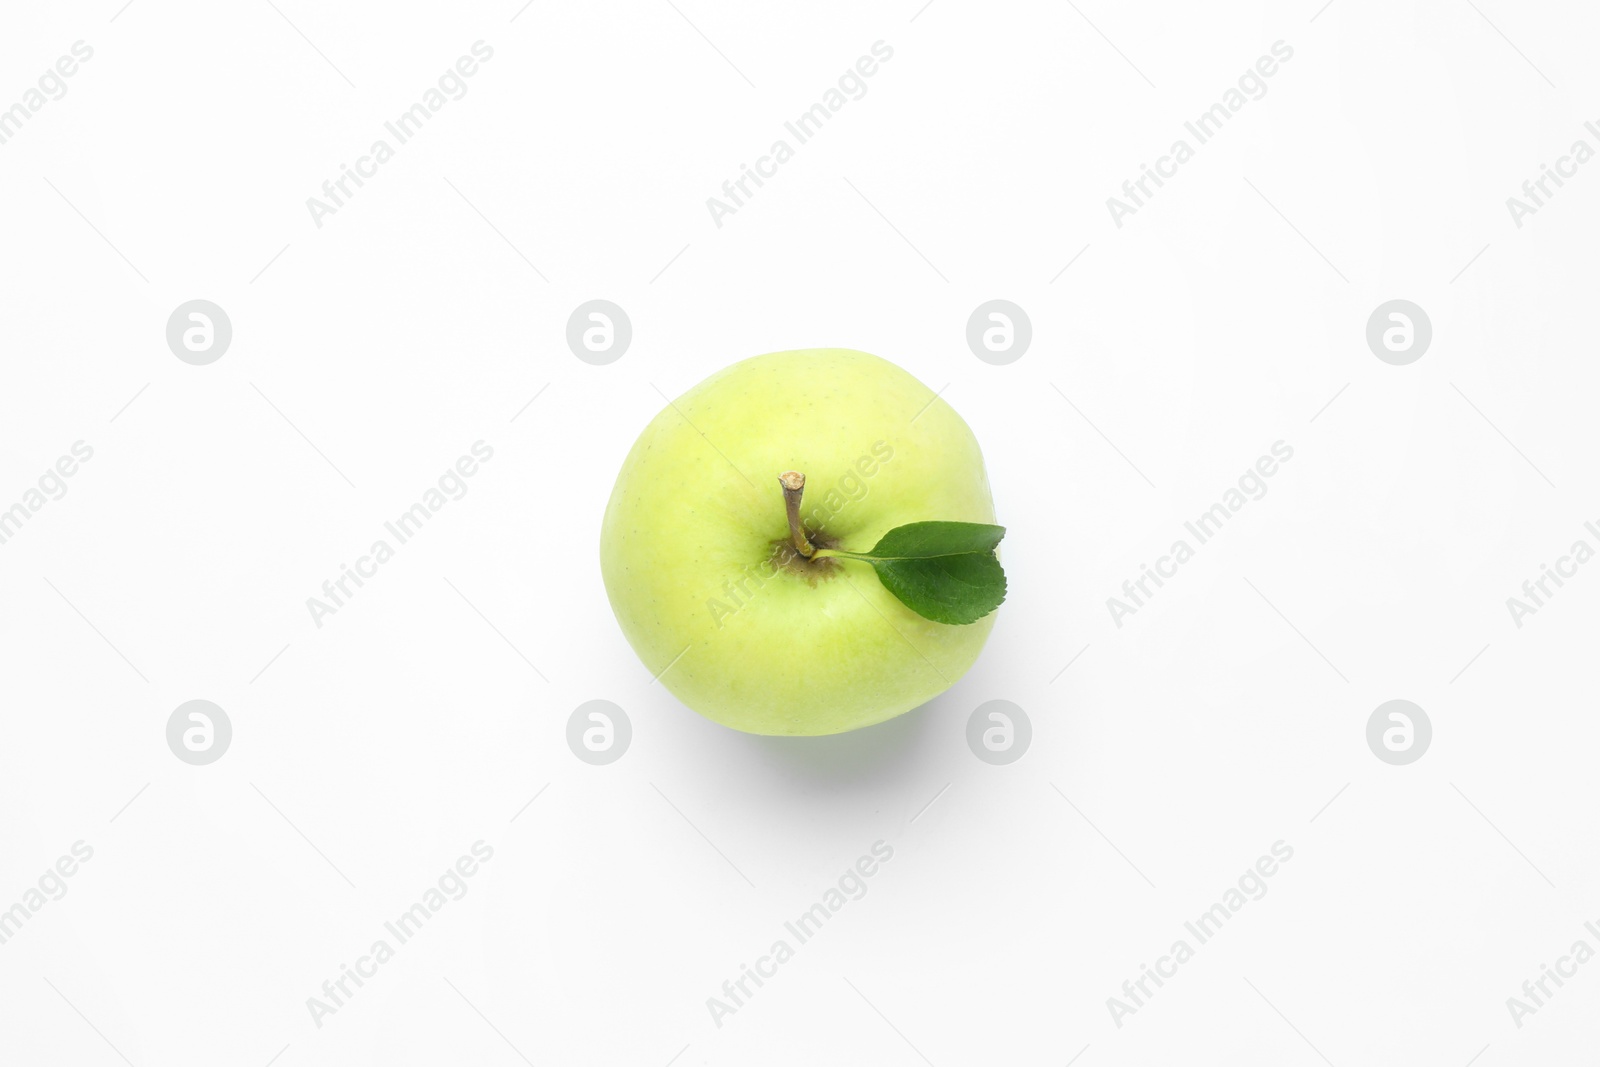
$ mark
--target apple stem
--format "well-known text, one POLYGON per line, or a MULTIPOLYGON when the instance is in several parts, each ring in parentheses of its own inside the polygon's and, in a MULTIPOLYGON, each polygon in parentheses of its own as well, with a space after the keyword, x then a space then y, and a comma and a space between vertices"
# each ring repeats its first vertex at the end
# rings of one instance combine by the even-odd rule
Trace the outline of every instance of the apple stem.
POLYGON ((791 537, 795 548, 803 558, 810 559, 815 554, 816 550, 807 537, 800 516, 800 509, 805 483, 805 475, 796 471, 789 471, 780 474, 778 478, 783 491, 791 537))

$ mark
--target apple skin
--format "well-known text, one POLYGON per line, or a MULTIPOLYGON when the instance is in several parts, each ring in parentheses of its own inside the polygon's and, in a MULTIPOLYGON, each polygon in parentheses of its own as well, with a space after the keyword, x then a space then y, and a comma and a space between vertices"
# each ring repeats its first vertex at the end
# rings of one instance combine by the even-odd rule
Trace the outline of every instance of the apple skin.
POLYGON ((843 348, 770 353, 735 363, 702 382, 661 412, 642 432, 623 464, 603 519, 601 568, 610 603, 626 637, 648 670, 685 705, 714 721, 745 732, 770 735, 825 735, 866 727, 909 711, 945 691, 974 664, 993 626, 994 613, 971 625, 942 625, 916 614, 884 589, 869 563, 834 558, 822 577, 772 565, 776 543, 789 543, 789 532, 778 474, 794 469, 808 476, 801 513, 842 549, 866 552, 891 528, 923 520, 995 522, 992 498, 978 442, 960 415, 908 372, 876 356, 843 348))

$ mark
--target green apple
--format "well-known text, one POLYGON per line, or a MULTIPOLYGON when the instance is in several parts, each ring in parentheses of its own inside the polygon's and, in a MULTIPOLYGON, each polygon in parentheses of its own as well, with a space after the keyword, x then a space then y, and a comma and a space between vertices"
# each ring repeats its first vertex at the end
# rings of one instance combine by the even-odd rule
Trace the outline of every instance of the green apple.
POLYGON ((642 432, 623 464, 605 512, 601 540, 602 573, 612 608, 629 643, 652 674, 683 703, 710 719, 745 732, 773 735, 823 735, 863 728, 909 711, 947 690, 974 664, 994 623, 992 612, 966 626, 936 622, 913 610, 885 588, 871 562, 835 553, 868 553, 889 530, 916 522, 993 523, 996 516, 979 445, 966 423, 947 403, 906 371, 876 356, 843 348, 777 352, 744 360, 706 379, 661 412, 642 432))

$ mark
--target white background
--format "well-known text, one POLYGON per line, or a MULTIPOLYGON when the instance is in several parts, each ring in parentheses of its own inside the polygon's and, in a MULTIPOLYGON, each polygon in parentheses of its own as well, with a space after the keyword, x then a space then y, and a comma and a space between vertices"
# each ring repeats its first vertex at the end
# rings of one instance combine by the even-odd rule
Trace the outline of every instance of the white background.
POLYGON ((1597 921, 1591 648, 1600 578, 1584 569, 1518 629, 1504 603, 1598 520, 1592 266, 1600 167, 1585 168, 1519 229, 1504 204, 1598 119, 1594 12, 1579 3, 1341 0, 1294 3, 803 5, 776 10, 709 0, 357 5, 113 1, 7 6, 0 31, 0 107, 12 105, 79 39, 95 56, 1 149, 0 508, 11 506, 79 439, 95 457, 0 550, 0 909, 12 905, 79 839, 95 856, 0 951, 0 1061, 8 1064, 729 1064, 1564 1064, 1592 1054, 1600 965, 1587 966, 1519 1029, 1505 1003, 1597 921), (1012 591, 977 667, 938 701, 878 728, 819 741, 747 737, 702 720, 654 684, 615 626, 600 581, 596 539, 611 481, 636 434, 664 403, 730 361, 774 349, 839 345, 882 354, 944 393, 985 447, 1012 591), (1142 611, 1115 626, 1105 603, 1279 439, 1295 457, 1142 611), (480 838, 496 850, 469 888, 319 1029, 305 1005, 480 838), (737 1014, 713 1025, 709 998, 880 838, 894 859, 737 1014), (867 87, 719 230, 704 204, 881 39, 895 50, 867 87), (320 630, 305 605, 480 438, 495 458, 320 630), (1294 57, 1143 209, 1116 227, 1105 203, 1281 39, 1294 57), (320 230, 305 205, 480 38, 495 57, 320 230), (1280 839, 1295 856, 1145 1007, 1116 1026, 1106 1004, 1280 839), (563 340, 570 311, 597 296, 628 310, 633 346, 608 367, 580 363, 563 340), (563 740, 572 709, 600 697, 627 709, 633 747, 610 767, 582 764, 563 740), (997 296, 1028 310, 1033 346, 1007 367, 979 362, 963 338, 970 311, 997 296), (172 709, 200 697, 227 710, 233 746, 210 767, 180 763, 164 740, 172 709), (172 309, 201 297, 227 310, 233 345, 209 367, 180 363, 163 336, 172 309), (1400 297, 1427 310, 1433 345, 1409 367, 1379 362, 1363 337, 1374 307, 1400 297), (1035 736, 1020 762, 990 767, 967 750, 967 717, 991 698, 1024 707, 1035 736), (1422 705, 1435 733, 1423 759, 1390 767, 1366 747, 1368 715, 1394 697, 1422 705))

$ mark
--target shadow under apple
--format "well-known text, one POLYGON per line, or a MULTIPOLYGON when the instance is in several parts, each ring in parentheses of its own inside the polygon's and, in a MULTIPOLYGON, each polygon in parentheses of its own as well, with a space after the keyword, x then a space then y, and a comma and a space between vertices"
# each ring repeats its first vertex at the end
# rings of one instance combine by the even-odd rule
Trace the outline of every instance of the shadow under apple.
POLYGON ((762 767, 795 784, 827 784, 834 787, 859 783, 881 789, 886 782, 925 776, 928 767, 942 762, 935 753, 950 739, 949 719, 957 702, 948 691, 916 709, 873 726, 840 734, 804 737, 787 737, 747 734, 738 734, 738 742, 762 767))

